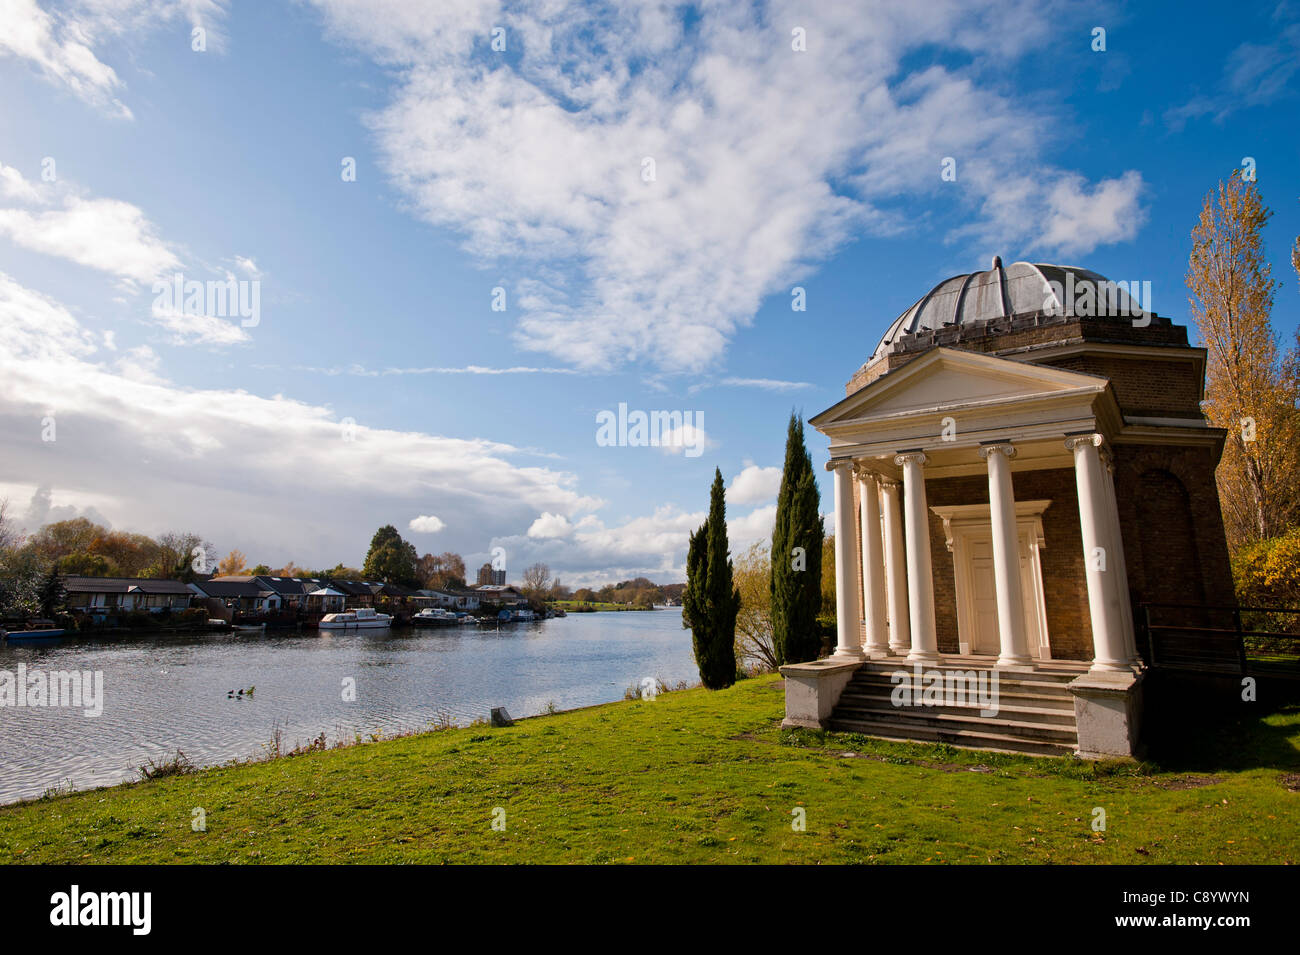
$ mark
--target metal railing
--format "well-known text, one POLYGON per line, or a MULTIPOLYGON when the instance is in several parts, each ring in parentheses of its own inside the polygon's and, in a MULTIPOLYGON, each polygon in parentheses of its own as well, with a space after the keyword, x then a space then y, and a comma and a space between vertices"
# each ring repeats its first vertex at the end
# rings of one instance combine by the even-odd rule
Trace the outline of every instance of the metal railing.
POLYGON ((1143 603, 1141 607, 1140 650, 1148 666, 1159 669, 1239 675, 1274 675, 1300 678, 1300 609, 1290 608, 1160 603, 1143 603))

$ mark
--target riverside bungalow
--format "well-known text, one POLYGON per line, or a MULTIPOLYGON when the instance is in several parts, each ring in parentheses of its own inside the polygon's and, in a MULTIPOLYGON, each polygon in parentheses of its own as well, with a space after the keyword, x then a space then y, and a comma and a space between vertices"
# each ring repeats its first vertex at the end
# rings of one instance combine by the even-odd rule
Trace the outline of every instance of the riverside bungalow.
POLYGON ((310 614, 321 614, 339 612, 345 610, 346 595, 339 590, 326 586, 313 590, 305 595, 305 610, 310 614))
POLYGON ((369 584, 377 606, 383 608, 386 612, 403 611, 409 611, 415 606, 418 596, 417 591, 399 585, 388 583, 369 584))
POLYGON ((359 608, 373 608, 375 604, 375 592, 371 587, 380 586, 369 582, 347 581, 334 579, 329 582, 329 587, 342 593, 345 597, 346 609, 351 610, 359 608))
POLYGON ((93 614, 104 614, 114 612, 146 611, 152 613, 183 610, 189 608, 193 593, 187 585, 179 581, 130 578, 69 576, 64 579, 68 608, 74 611, 93 614))
POLYGON ((527 604, 527 598, 516 588, 510 585, 484 585, 473 588, 482 606, 505 607, 522 606, 527 604))
POLYGON ((418 593, 423 597, 430 600, 434 606, 446 609, 466 611, 478 610, 480 606, 480 598, 474 591, 449 588, 441 590, 422 590, 418 593))
POLYGON ((189 585, 193 592, 206 599, 216 601, 224 607, 241 612, 274 612, 279 610, 282 602, 280 595, 260 583, 257 578, 242 577, 214 578, 189 585))

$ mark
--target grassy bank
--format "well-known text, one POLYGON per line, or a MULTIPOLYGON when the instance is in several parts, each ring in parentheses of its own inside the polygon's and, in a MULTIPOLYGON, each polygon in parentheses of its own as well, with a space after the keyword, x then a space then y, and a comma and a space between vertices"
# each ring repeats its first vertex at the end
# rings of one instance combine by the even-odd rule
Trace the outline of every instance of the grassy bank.
POLYGON ((657 608, 644 606, 635 606, 631 604, 623 604, 610 602, 588 601, 558 600, 550 602, 550 606, 570 612, 597 612, 620 611, 650 611, 657 608))
POLYGON ((1300 710, 1292 709, 1203 738, 1161 766, 1122 767, 995 755, 845 736, 781 732, 782 683, 765 676, 717 693, 691 690, 528 720, 508 729, 472 727, 151 781, 0 809, 0 859, 9 862, 784 862, 1275 863, 1300 861, 1300 794, 1287 788, 1300 785, 1300 710), (1106 810, 1107 830, 1096 834, 1090 827, 1096 807, 1106 810), (196 807, 206 814, 207 831, 193 832, 190 824, 196 807), (806 832, 792 830, 793 809, 806 811, 806 832), (505 831, 491 828, 496 808, 505 810, 505 831))

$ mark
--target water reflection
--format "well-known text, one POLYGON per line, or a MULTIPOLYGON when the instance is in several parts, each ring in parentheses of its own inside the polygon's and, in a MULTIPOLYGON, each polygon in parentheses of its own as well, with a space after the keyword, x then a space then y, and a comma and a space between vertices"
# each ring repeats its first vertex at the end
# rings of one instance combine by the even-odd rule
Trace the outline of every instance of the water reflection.
POLYGON ((585 614, 492 630, 473 627, 315 634, 240 633, 195 637, 144 637, 121 643, 69 639, 53 645, 0 645, 0 669, 14 672, 21 661, 30 669, 104 671, 104 714, 87 719, 80 709, 0 707, 0 802, 35 796, 58 784, 86 788, 134 778, 137 765, 182 750, 196 763, 208 765, 262 754, 277 726, 287 748, 325 734, 332 739, 426 727, 442 718, 463 724, 486 716, 492 706, 506 706, 513 716, 541 713, 550 705, 567 708, 621 699, 626 688, 651 675, 671 684, 698 681, 688 631, 682 629, 679 609, 650 612, 585 614), (345 680, 355 680, 355 702, 344 701, 345 680), (229 691, 256 687, 252 698, 228 698, 229 691))

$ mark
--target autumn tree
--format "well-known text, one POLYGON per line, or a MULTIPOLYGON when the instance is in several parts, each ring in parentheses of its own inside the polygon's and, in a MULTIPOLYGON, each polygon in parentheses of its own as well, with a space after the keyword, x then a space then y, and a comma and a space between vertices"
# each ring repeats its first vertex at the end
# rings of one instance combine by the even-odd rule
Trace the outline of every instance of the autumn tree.
POLYGON ((237 549, 232 549, 227 556, 218 563, 216 572, 218 576, 235 576, 244 575, 248 573, 245 555, 237 549))
POLYGON ((211 574, 215 569, 217 562, 216 551, 212 544, 194 532, 167 532, 156 538, 157 554, 154 562, 146 568, 143 575, 155 579, 173 579, 191 583, 200 575, 211 574))
POLYGON ((466 577, 466 567, 462 556, 451 551, 436 555, 427 553, 417 560, 416 576, 422 582, 422 586, 429 589, 440 589, 451 586, 464 587, 466 577))
POLYGON ((762 542, 756 542, 734 562, 734 581, 740 596, 740 606, 736 620, 736 654, 739 659, 757 664, 766 669, 776 669, 779 665, 773 641, 773 628, 771 616, 771 563, 767 545, 762 542))
POLYGON ((1232 549, 1278 535, 1296 522, 1300 494, 1300 424, 1293 381, 1289 383, 1270 316, 1276 284, 1263 250, 1262 231, 1272 213, 1262 201, 1255 183, 1244 179, 1238 171, 1205 198, 1199 221, 1192 233, 1193 244, 1187 277, 1191 313, 1207 351, 1205 412, 1211 424, 1229 431, 1216 476, 1226 531, 1232 549))
POLYGON ((75 553, 87 551, 94 541, 108 534, 108 529, 85 518, 81 517, 47 524, 29 538, 25 546, 31 550, 43 564, 51 564, 75 553))
POLYGON ((160 551, 159 544, 152 538, 143 534, 118 531, 111 532, 92 541, 87 551, 89 555, 104 558, 110 566, 112 575, 127 577, 142 577, 146 570, 158 560, 160 551))

